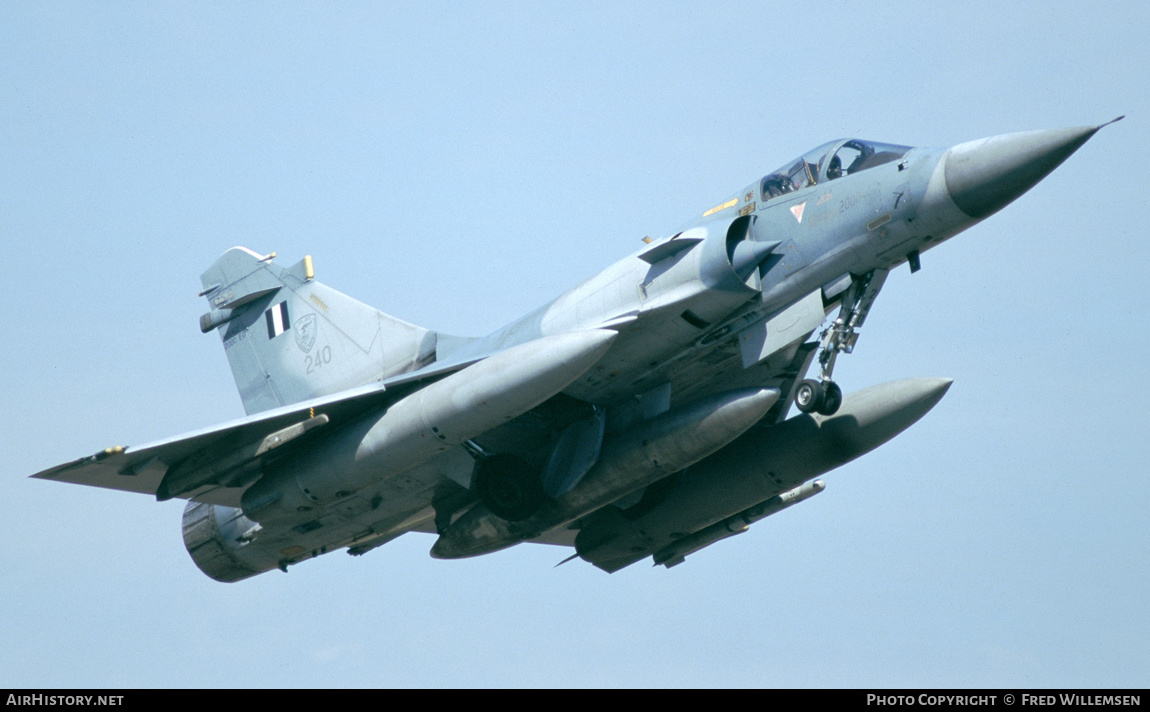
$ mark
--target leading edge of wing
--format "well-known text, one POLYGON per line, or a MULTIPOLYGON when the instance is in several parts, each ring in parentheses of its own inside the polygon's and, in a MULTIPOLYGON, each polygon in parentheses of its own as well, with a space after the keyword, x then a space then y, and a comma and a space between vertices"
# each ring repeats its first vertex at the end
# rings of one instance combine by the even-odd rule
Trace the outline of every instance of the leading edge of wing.
POLYGON ((248 482, 242 482, 235 486, 223 486, 213 479, 164 496, 161 486, 170 469, 203 452, 200 463, 206 472, 213 468, 223 476, 237 472, 283 440, 295 438, 310 430, 312 425, 342 424, 373 407, 382 407, 388 400, 386 392, 399 386, 437 378, 462 369, 482 359, 477 357, 430 364, 421 370, 398 375, 383 381, 281 407, 217 425, 138 446, 111 446, 92 455, 46 469, 31 476, 35 478, 155 495, 160 499, 177 497, 236 507, 248 482))

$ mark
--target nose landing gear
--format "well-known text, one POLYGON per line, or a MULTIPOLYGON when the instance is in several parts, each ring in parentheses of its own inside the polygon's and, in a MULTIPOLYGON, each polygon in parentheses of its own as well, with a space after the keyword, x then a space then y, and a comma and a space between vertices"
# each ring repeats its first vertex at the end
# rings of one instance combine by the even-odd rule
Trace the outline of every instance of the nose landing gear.
POLYGON ((816 412, 823 415, 833 415, 841 404, 842 400, 842 393, 840 387, 832 381, 820 381, 808 379, 801 382, 796 392, 795 399, 796 406, 804 413, 816 412))
POLYGON ((815 412, 826 416, 833 415, 842 403, 842 391, 831 379, 837 354, 852 352, 858 337, 856 329, 861 326, 888 274, 888 270, 875 270, 861 277, 853 277, 851 284, 843 295, 839 315, 832 324, 823 331, 820 337, 820 376, 818 380, 808 379, 802 381, 796 390, 795 403, 799 410, 805 413, 815 412))

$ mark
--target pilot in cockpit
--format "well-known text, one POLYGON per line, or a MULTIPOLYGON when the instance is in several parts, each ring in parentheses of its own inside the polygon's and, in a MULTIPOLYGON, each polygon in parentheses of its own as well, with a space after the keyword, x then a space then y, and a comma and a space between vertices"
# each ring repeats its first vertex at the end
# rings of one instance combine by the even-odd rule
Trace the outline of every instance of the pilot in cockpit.
POLYGON ((827 176, 828 180, 833 180, 842 177, 843 173, 840 159, 837 154, 830 159, 827 171, 827 176))

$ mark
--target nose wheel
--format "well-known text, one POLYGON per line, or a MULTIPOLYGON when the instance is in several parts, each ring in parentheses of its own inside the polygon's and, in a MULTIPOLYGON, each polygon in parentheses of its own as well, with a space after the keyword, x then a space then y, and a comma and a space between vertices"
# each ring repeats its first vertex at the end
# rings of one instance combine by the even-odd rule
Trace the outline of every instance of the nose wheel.
POLYGON ((801 382, 796 392, 795 403, 799 410, 805 413, 817 413, 828 416, 836 413, 842 402, 842 392, 839 386, 833 381, 820 381, 808 379, 801 382))
POLYGON ((805 413, 817 413, 828 416, 836 413, 842 402, 842 390, 831 378, 838 353, 852 353, 858 337, 857 327, 861 327, 887 275, 887 270, 875 270, 861 277, 854 276, 842 299, 839 315, 832 324, 823 331, 820 337, 820 376, 818 380, 808 379, 801 382, 795 392, 795 403, 799 410, 805 413))

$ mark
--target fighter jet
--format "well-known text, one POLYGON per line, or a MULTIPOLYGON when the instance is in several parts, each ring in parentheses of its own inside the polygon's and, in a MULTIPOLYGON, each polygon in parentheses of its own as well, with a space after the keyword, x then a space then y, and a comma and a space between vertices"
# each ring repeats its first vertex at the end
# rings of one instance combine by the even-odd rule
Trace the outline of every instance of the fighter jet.
POLYGON ((921 254, 995 213, 1033 187, 1105 125, 1001 135, 943 148, 920 148, 849 138, 816 147, 714 204, 673 234, 657 239, 529 314, 482 338, 453 336, 411 324, 367 306, 316 281, 311 256, 289 265, 240 246, 226 251, 200 277, 209 309, 199 320, 203 333, 219 332, 247 417, 139 447, 116 446, 36 474, 37 478, 185 499, 182 534, 193 562, 213 580, 232 582, 341 549, 358 556, 410 531, 436 534, 432 557, 465 558, 528 542, 574 547, 575 557, 611 573, 646 558, 668 567, 763 518, 825 490, 821 476, 886 442, 925 415, 949 389, 949 379, 915 377, 844 394, 832 377, 836 358, 855 349, 858 334, 890 270, 906 263, 917 273, 921 254))

